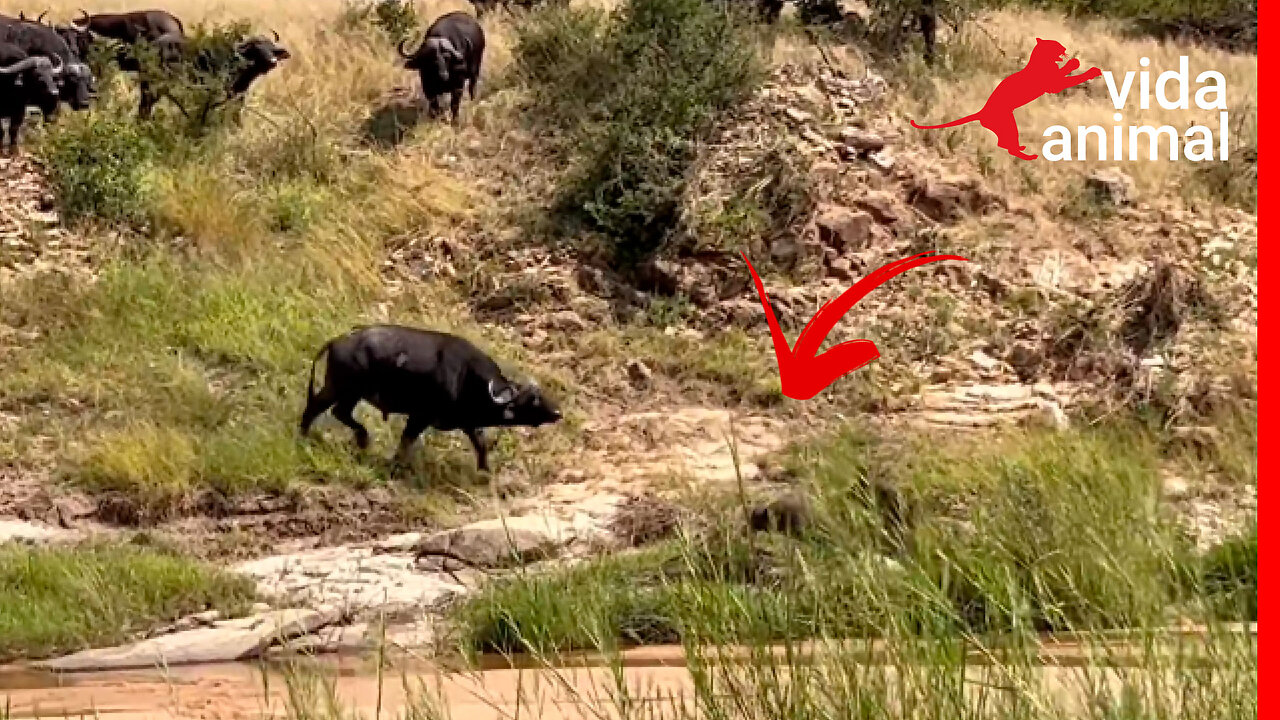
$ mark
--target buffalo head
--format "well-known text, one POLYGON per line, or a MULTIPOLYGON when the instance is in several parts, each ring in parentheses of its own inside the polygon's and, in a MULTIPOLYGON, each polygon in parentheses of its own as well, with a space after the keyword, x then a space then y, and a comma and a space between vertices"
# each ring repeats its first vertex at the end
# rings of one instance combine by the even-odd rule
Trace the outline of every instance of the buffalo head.
POLYGON ((23 88, 29 104, 34 105, 40 109, 46 118, 51 118, 56 115, 60 99, 60 91, 57 79, 63 74, 65 67, 61 61, 40 56, 33 56, 6 66, 0 66, 0 76, 12 77, 14 85, 23 88))
POLYGON ((58 25, 53 28, 66 43, 71 50, 82 62, 87 60, 93 41, 93 36, 88 30, 80 29, 73 25, 58 25))
POLYGON ((274 41, 262 36, 252 37, 240 43, 236 48, 237 54, 253 68, 265 73, 274 68, 280 60, 290 59, 291 55, 288 50, 279 44, 280 36, 273 30, 274 41))
POLYGON ((83 110, 88 108, 92 100, 97 94, 96 82, 90 69, 86 64, 79 62, 67 63, 58 77, 59 81, 61 99, 65 102, 74 110, 83 110))
POLYGON ((494 404, 500 408, 503 424, 535 427, 560 421, 562 415, 556 403, 544 395, 535 382, 521 385, 495 380, 489 382, 489 392, 494 404))
POLYGON ((407 54, 404 49, 404 40, 398 47, 398 52, 405 61, 404 68, 418 71, 423 78, 432 77, 442 85, 449 85, 452 78, 465 72, 465 60, 463 56, 448 39, 440 37, 427 37, 415 54, 407 54))

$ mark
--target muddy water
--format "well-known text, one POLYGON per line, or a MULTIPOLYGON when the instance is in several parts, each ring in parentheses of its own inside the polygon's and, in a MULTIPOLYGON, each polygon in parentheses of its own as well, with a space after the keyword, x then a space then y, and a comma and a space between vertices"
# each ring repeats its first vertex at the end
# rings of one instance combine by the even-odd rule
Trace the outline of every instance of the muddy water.
MULTIPOLYGON (((6 695, 11 718, 100 717, 118 720, 163 717, 223 720, 306 715, 290 711, 290 696, 312 698, 311 707, 325 708, 330 687, 343 709, 369 717, 397 717, 427 697, 448 708, 450 717, 478 720, 519 716, 553 718, 598 718, 610 704, 608 697, 614 685, 608 670, 597 667, 539 671, 522 668, 504 668, 465 673, 447 673, 423 664, 387 670, 380 680, 372 662, 355 658, 340 658, 321 662, 322 672, 308 678, 288 677, 278 668, 242 663, 182 667, 151 671, 130 671, 56 675, 28 670, 0 670, 0 704, 6 695)), ((629 668, 626 675, 633 698, 667 698, 690 691, 689 675, 682 666, 656 666, 629 668)))
MULTIPOLYGON (((312 662, 317 671, 302 676, 287 673, 281 665, 241 663, 177 667, 157 670, 54 674, 21 667, 0 668, 0 709, 7 702, 9 718, 92 717, 123 719, 167 717, 212 720, 308 716, 307 712, 290 711, 290 697, 311 699, 299 705, 322 709, 335 694, 346 718, 354 711, 364 717, 399 717, 428 698, 447 709, 445 717, 473 719, 526 717, 549 718, 617 718, 614 698, 617 686, 613 671, 598 656, 567 656, 556 670, 513 666, 507 658, 486 658, 478 671, 451 672, 425 661, 399 658, 379 676, 375 663, 369 658, 330 656, 312 662)), ((648 647, 625 652, 621 659, 629 701, 646 703, 648 717, 697 716, 675 712, 675 704, 693 709, 693 684, 680 647, 648 647)), ((1088 641, 1078 638, 1059 638, 1042 643, 1039 659, 1042 691, 1071 707, 1082 700, 1080 668, 1089 662, 1088 641)), ((1107 654, 1110 665, 1142 665, 1141 652, 1129 654, 1112 644, 1107 654)), ((860 660, 868 665, 882 665, 887 659, 876 644, 859 644, 860 660)), ((976 653, 970 663, 977 680, 989 655, 976 653)), ((1256 642, 1256 625, 1243 630, 1256 642)), ((729 652, 723 659, 746 656, 746 652, 729 652)))

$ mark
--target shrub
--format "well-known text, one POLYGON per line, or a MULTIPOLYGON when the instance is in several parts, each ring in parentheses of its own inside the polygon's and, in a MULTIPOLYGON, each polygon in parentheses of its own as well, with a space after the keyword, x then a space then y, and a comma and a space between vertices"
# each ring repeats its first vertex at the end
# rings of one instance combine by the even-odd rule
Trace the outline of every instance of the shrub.
POLYGON ((1256 621, 1258 608, 1258 536, 1256 524, 1248 532, 1226 540, 1208 552, 1202 560, 1202 579, 1211 602, 1211 609, 1217 617, 1225 619, 1256 621))
POLYGON ((197 25, 188 36, 181 57, 165 62, 154 44, 139 40, 129 51, 141 67, 140 76, 149 82, 159 97, 168 99, 179 112, 183 121, 174 128, 181 135, 196 137, 201 136, 234 114, 230 94, 231 83, 247 63, 236 50, 237 45, 252 35, 248 21, 238 21, 225 25, 197 25))
POLYGON ((533 90, 534 120, 566 132, 566 145, 579 159, 562 188, 561 207, 612 239, 619 260, 635 261, 655 251, 677 225, 686 177, 697 148, 719 116, 750 93, 763 75, 761 55, 756 41, 738 11, 698 0, 633 0, 609 16, 598 11, 556 8, 544 11, 520 29, 514 56, 517 71, 533 90))
POLYGON ((391 42, 398 43, 413 36, 420 21, 415 5, 407 0, 377 0, 373 2, 357 2, 346 5, 340 17, 339 28, 373 27, 384 33, 391 42))
POLYGON ((36 148, 36 153, 46 168, 64 218, 72 220, 91 218, 137 226, 148 220, 148 193, 145 181, 147 167, 157 155, 156 143, 130 118, 108 112, 91 114, 73 114, 52 127, 36 148))

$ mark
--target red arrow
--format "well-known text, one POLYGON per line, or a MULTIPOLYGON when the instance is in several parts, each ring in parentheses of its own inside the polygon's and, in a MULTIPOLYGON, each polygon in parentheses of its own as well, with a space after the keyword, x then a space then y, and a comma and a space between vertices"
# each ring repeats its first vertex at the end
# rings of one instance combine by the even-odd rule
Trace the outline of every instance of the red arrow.
POLYGON ((778 363, 783 395, 800 400, 810 399, 842 376, 860 368, 881 355, 873 341, 861 339, 844 342, 819 355, 818 350, 838 321, 869 293, 892 278, 920 265, 943 260, 968 260, 957 255, 936 255, 931 251, 887 264, 860 280, 834 300, 823 305, 801 331, 793 349, 787 342, 769 302, 761 280, 750 262, 743 253, 765 311, 778 363))

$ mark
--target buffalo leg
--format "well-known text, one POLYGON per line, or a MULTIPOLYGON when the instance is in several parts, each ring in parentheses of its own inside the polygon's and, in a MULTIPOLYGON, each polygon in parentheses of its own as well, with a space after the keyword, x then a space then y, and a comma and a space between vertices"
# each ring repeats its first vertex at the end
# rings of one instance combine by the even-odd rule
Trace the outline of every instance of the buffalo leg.
POLYGON ((152 110, 157 101, 157 96, 153 93, 149 83, 145 80, 140 80, 140 87, 139 119, 149 119, 152 114, 152 110))
POLYGON ((9 140, 8 152, 15 155, 18 153, 19 143, 19 136, 24 117, 20 115, 16 115, 9 118, 8 136, 9 140))
POLYGON ((334 404, 334 399, 326 386, 320 392, 309 398, 300 423, 300 431, 303 436, 308 434, 314 421, 334 404))
POLYGON ((362 450, 366 449, 369 444, 369 435, 367 429, 354 418, 353 411, 359 401, 358 399, 345 399, 337 402, 333 412, 334 417, 354 431, 357 446, 362 450))
POLYGON ((398 462, 406 461, 415 442, 429 424, 428 420, 420 415, 410 415, 403 429, 398 449, 394 459, 398 462))
POLYGON ((477 468, 481 471, 488 471, 487 456, 488 447, 483 428, 471 428, 464 430, 474 449, 477 457, 477 468))
POLYGON ((451 92, 450 106, 451 122, 456 125, 458 123, 458 119, 461 101, 463 96, 463 90, 461 87, 451 92))

